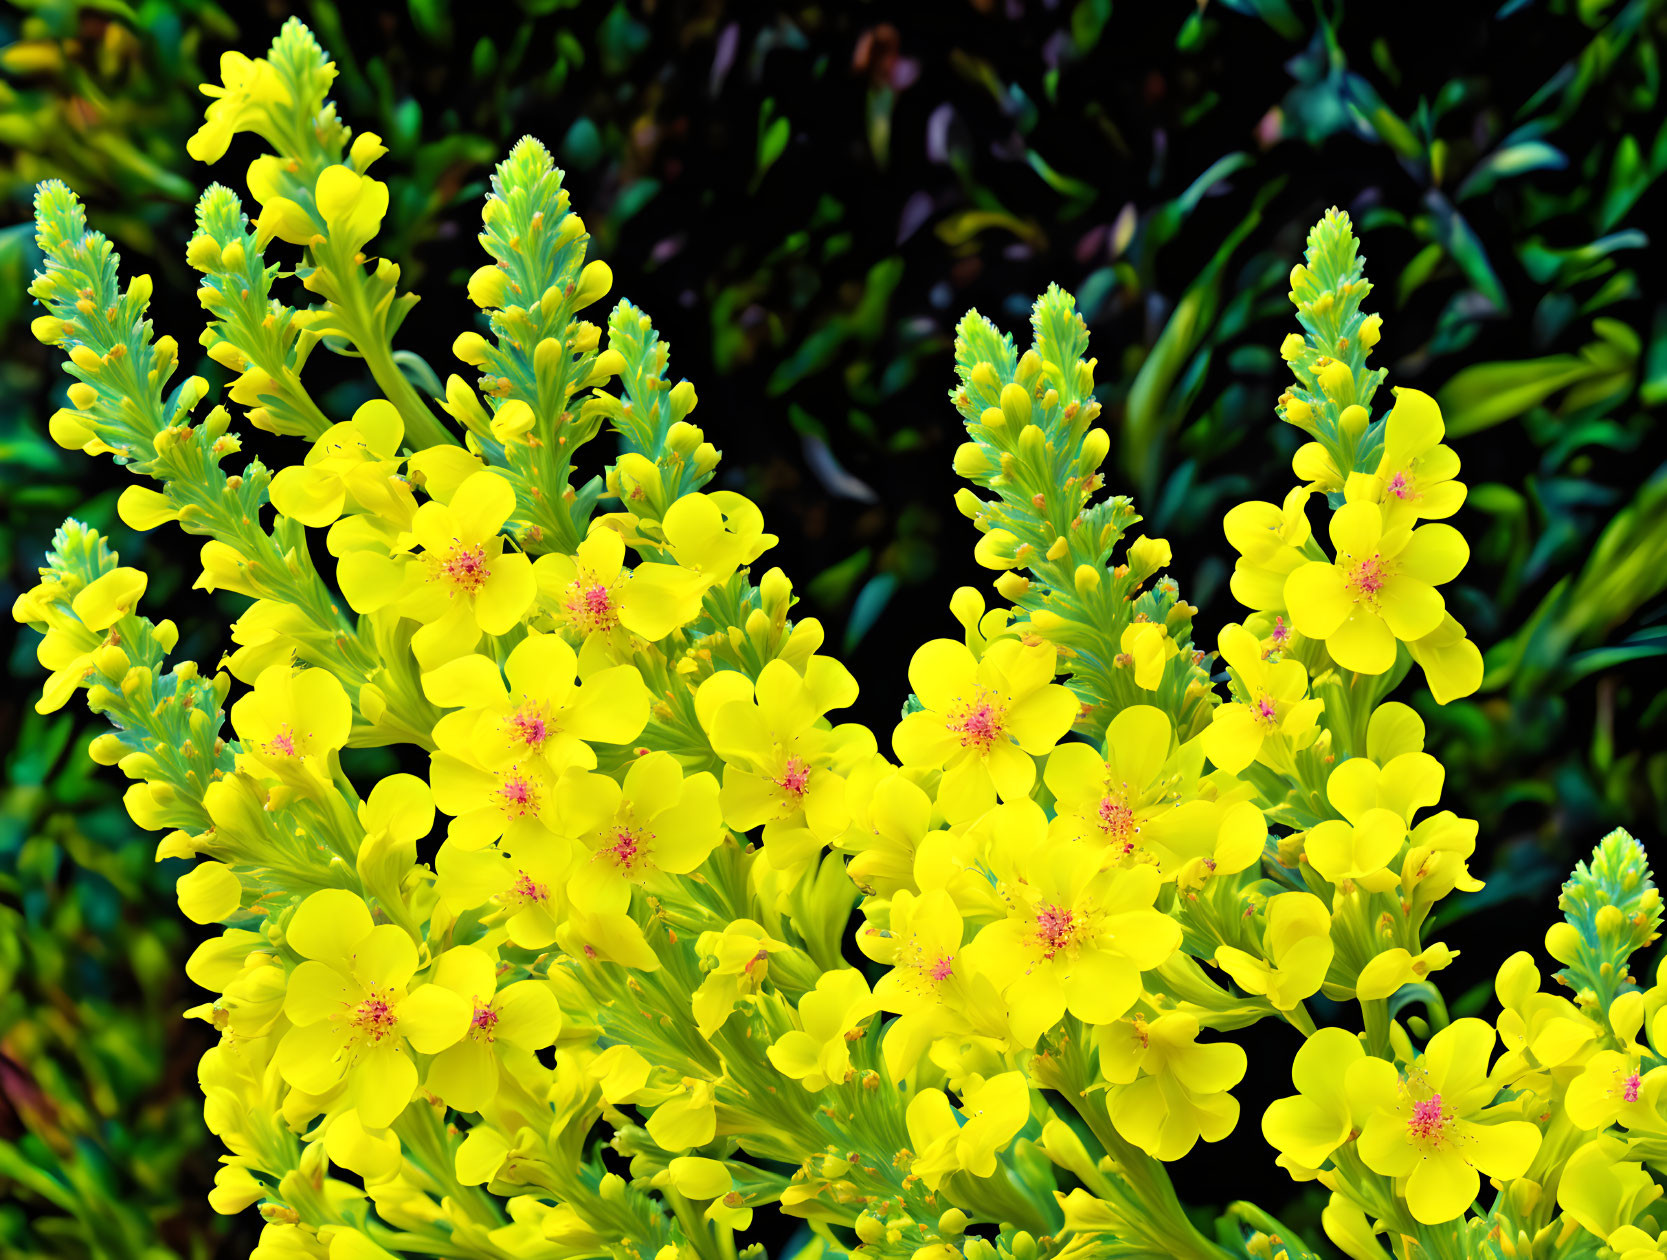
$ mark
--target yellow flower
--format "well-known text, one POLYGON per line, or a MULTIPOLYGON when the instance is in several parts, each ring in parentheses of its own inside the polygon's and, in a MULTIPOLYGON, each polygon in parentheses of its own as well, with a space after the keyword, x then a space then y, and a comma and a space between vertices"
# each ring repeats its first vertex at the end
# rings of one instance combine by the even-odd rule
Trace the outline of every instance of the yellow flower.
POLYGON ((507 938, 519 948, 539 950, 554 942, 565 914, 563 892, 572 857, 565 846, 556 843, 552 832, 507 840, 498 848, 472 848, 447 839, 436 856, 436 893, 455 914, 491 905, 494 918, 502 917, 507 938))
POLYGON ((1320 899, 1305 891, 1279 894, 1267 900, 1261 958, 1231 946, 1219 945, 1213 959, 1247 993, 1265 996, 1278 1010, 1291 1010, 1320 989, 1333 958, 1335 949, 1331 936, 1331 914, 1320 899))
POLYGON ((1631 1223, 1662 1195, 1662 1189, 1641 1163, 1626 1159, 1627 1147, 1613 1137, 1600 1136, 1581 1145, 1572 1152, 1562 1169, 1556 1196, 1557 1204, 1587 1231, 1609 1242, 1611 1250, 1623 1254, 1630 1249, 1654 1248, 1654 1243, 1631 1223), (1639 1241, 1615 1237, 1624 1229, 1631 1235, 1643 1235, 1639 1241))
POLYGON ((716 779, 705 771, 685 778, 677 761, 668 753, 657 750, 633 761, 621 785, 598 773, 573 775, 563 781, 560 805, 562 834, 576 841, 574 862, 565 880, 570 912, 557 937, 576 952, 646 970, 656 969, 660 962, 629 912, 633 887, 660 888, 665 875, 684 875, 698 868, 724 836, 716 779))
POLYGON ((516 1053, 527 1056, 554 1043, 561 1027, 561 1010, 549 984, 532 978, 497 989, 497 965, 489 954, 472 946, 459 946, 442 953, 435 966, 434 984, 461 994, 470 1004, 470 1017, 464 1037, 434 1056, 424 1086, 458 1111, 477 1112, 489 1105, 498 1091, 500 1056, 516 1053))
POLYGON ((1055 799, 1055 817, 1049 831, 1052 841, 1075 840, 1103 848, 1109 861, 1122 866, 1144 861, 1156 865, 1167 882, 1179 878, 1184 870, 1234 873, 1251 865, 1261 853, 1267 832, 1259 810, 1247 800, 1224 801, 1199 793, 1204 747, 1197 739, 1177 748, 1174 730, 1166 713, 1150 706, 1134 705, 1121 710, 1107 727, 1103 757, 1086 743, 1068 742, 1049 755, 1043 779, 1055 799))
POLYGON ((330 783, 335 754, 346 745, 352 722, 352 708, 339 680, 319 669, 296 670, 286 662, 268 667, 257 679, 253 689, 232 706, 231 719, 239 737, 238 769, 258 777, 274 778, 304 794, 324 793, 330 783))
POLYGON ((1179 653, 1179 647, 1169 636, 1166 626, 1148 621, 1137 620, 1124 629, 1119 642, 1120 658, 1125 657, 1133 664, 1135 685, 1144 690, 1155 690, 1162 684, 1164 665, 1179 653))
POLYGON ((392 559, 364 550, 344 556, 337 571, 343 593, 357 613, 374 613, 384 608, 422 623, 412 640, 412 650, 425 671, 472 650, 482 633, 502 636, 518 623, 534 601, 537 591, 530 560, 521 552, 506 552, 500 531, 515 509, 515 492, 506 477, 486 469, 466 478, 447 503, 428 501, 417 510, 410 530, 424 549, 421 556, 392 559))
POLYGON ((830 1084, 845 1081, 852 1073, 849 1051, 849 1035, 876 1010, 876 1003, 862 974, 848 967, 825 972, 818 980, 814 989, 802 996, 797 1009, 799 1027, 785 1033, 766 1049, 770 1061, 780 1072, 799 1081, 808 1091, 819 1092, 830 1084))
POLYGON ((703 931, 697 942, 697 952, 702 958, 711 960, 711 966, 692 998, 692 1008, 700 1035, 708 1040, 724 1025, 739 999, 755 992, 767 977, 769 954, 787 948, 783 943, 770 937, 763 927, 750 919, 735 919, 721 931, 703 931))
MULTIPOLYGON (((1504 1182, 1524 1174, 1542 1140, 1539 1129, 1529 1121, 1501 1119, 1489 1107, 1499 1087, 1488 1075, 1488 1058, 1496 1038, 1494 1028, 1481 1019, 1464 1018, 1438 1031, 1404 1074, 1397 1075, 1392 1064, 1369 1059, 1370 1070, 1351 1077, 1350 1088, 1370 1109, 1358 1141, 1359 1156, 1372 1171, 1399 1179, 1410 1212, 1422 1224, 1438 1224, 1460 1217, 1474 1202, 1480 1186, 1480 1172, 1504 1182)), ((1521 1114, 1515 1108, 1500 1108, 1504 1114, 1521 1114)))
POLYGON ((1444 519, 1456 514, 1466 498, 1466 486, 1455 480, 1461 464, 1454 450, 1442 443, 1444 424, 1436 401, 1427 394, 1400 386, 1394 390, 1396 403, 1384 421, 1383 452, 1374 474, 1381 489, 1377 496, 1384 505, 1386 523, 1399 524, 1419 519, 1444 519))
POLYGON ((907 772, 899 771, 878 754, 869 763, 854 770, 847 781, 847 802, 852 824, 838 844, 841 850, 851 853, 846 872, 859 888, 886 896, 903 887, 913 888, 918 845, 932 827, 933 802, 907 772))
POLYGON ((311 894, 294 913, 286 930, 287 945, 305 959, 290 976, 283 1010, 293 1026, 279 1045, 274 1060, 288 1083, 309 1094, 323 1094, 345 1079, 348 1095, 367 1129, 390 1125, 415 1094, 419 1075, 411 1053, 435 1054, 459 1040, 468 1028, 471 1010, 464 996, 438 983, 409 987, 418 965, 417 949, 404 929, 391 924, 374 925, 363 901, 351 891, 328 889, 311 894))
POLYGON ((1244 1078, 1248 1059, 1243 1049, 1230 1043, 1199 1044, 1200 1025, 1192 1015, 1168 1011, 1149 1023, 1140 1015, 1096 1028, 1095 1037, 1102 1074, 1110 1085, 1107 1108, 1119 1135, 1157 1159, 1173 1162, 1188 1153, 1200 1138, 1211 1143, 1226 1137, 1237 1123, 1239 1104, 1227 1091, 1244 1078))
POLYGON ((887 1028, 883 1048, 889 1075, 900 1082, 916 1069, 930 1043, 940 1037, 970 1032, 1000 1040, 1006 1036, 1006 1008, 990 979, 962 960, 963 919, 948 891, 936 887, 917 896, 908 890, 896 891, 889 904, 889 924, 884 930, 871 926, 858 933, 858 945, 867 956, 890 967, 873 988, 879 1008, 899 1015, 887 1028))
POLYGON ((1369 891, 1384 891, 1398 883, 1398 874, 1387 869, 1406 843, 1413 813, 1439 801, 1444 775, 1442 765, 1426 753, 1412 752, 1395 757, 1382 767, 1367 758, 1355 757, 1338 764, 1326 782, 1327 799, 1346 821, 1329 818, 1308 830, 1303 846, 1308 863, 1322 878, 1337 886, 1348 880, 1369 891))
POLYGON ((987 974, 1008 1002, 1014 1037, 1029 1047, 1068 1012, 1089 1024, 1107 1023, 1126 1013, 1141 994, 1141 972, 1159 967, 1180 945, 1181 931, 1176 921, 1152 907, 1162 882, 1157 870, 1146 865, 1124 870, 1102 868, 1100 854, 1083 844, 1057 844, 1022 854, 1014 877, 999 882, 1007 916, 985 926, 964 951, 974 969, 987 974))
POLYGON ((700 572, 669 563, 642 563, 631 569, 624 568, 625 541, 617 529, 604 522, 594 523, 573 556, 555 553, 539 557, 533 567, 543 606, 557 624, 581 641, 597 634, 616 640, 624 633, 655 643, 699 616, 706 583, 700 572))
POLYGON ((473 758, 489 769, 541 760, 556 774, 570 767, 594 768, 597 758, 590 744, 627 745, 641 734, 648 720, 650 696, 636 668, 628 664, 599 670, 578 682, 579 662, 573 648, 557 635, 531 634, 506 655, 501 669, 493 658, 475 653, 456 658, 423 675, 424 694, 437 705, 460 709, 435 725, 434 740, 446 754, 473 758))
POLYGON ((1051 645, 1027 646, 1013 639, 991 643, 981 661, 960 641, 940 639, 930 641, 916 651, 909 668, 909 681, 924 710, 906 716, 893 733, 893 746, 904 765, 944 768, 937 796, 939 805, 951 822, 970 819, 994 805, 997 797, 1008 801, 1027 798, 1035 779, 1034 757, 1047 753, 1064 736, 1078 715, 1080 704, 1069 688, 1053 683, 1057 653, 1051 645))
POLYGON ((1285 599, 1295 630, 1313 640, 1324 640, 1333 659, 1343 669, 1366 674, 1382 674, 1394 666, 1397 640, 1413 643, 1441 627, 1446 605, 1436 587, 1454 579, 1468 561, 1468 547, 1459 531, 1439 523, 1418 528, 1386 522, 1383 508, 1356 493, 1332 517, 1330 533, 1336 552, 1336 562, 1312 561, 1293 571, 1286 580, 1285 599))
POLYGON ((1303 549, 1312 533, 1306 514, 1306 503, 1312 491, 1307 485, 1291 490, 1282 506, 1262 501, 1243 502, 1228 511, 1222 522, 1228 542, 1240 553, 1230 584, 1232 595, 1241 605, 1260 612, 1285 609, 1285 582, 1290 574, 1309 560, 1303 549))
POLYGON ((721 801, 725 821, 739 833, 763 826, 764 853, 774 868, 786 871, 799 869, 843 832, 849 820, 845 779, 836 767, 875 751, 872 737, 864 727, 849 724, 830 729, 822 719, 827 710, 848 707, 857 697, 857 684, 843 664, 824 656, 813 656, 802 673, 780 658, 766 663, 755 684, 739 671, 721 670, 701 684, 695 699, 697 715, 724 766, 721 801))
POLYGON ((384 399, 374 399, 360 406, 351 420, 334 425, 316 441, 301 464, 283 468, 273 477, 268 496, 279 513, 315 529, 336 523, 350 499, 361 510, 383 518, 400 529, 408 529, 417 507, 409 486, 396 473, 404 426, 396 408, 384 399))
POLYGON ((1274 739, 1285 758, 1312 745, 1319 734, 1318 719, 1325 705, 1320 698, 1307 698, 1308 674, 1302 663, 1297 659, 1266 660, 1257 636, 1232 622, 1221 630, 1218 650, 1230 669, 1240 701, 1219 705, 1202 737, 1204 750, 1213 764, 1236 775, 1258 759, 1268 760, 1267 742, 1274 739))
POLYGON ((1364 1111, 1354 1103, 1349 1080, 1366 1057, 1358 1036, 1341 1028, 1326 1027, 1308 1036, 1292 1061, 1292 1080, 1299 1094, 1274 1100, 1263 1115, 1262 1128, 1265 1139, 1298 1169, 1319 1170, 1336 1149, 1352 1136, 1366 1117, 1364 1111))
POLYGON ((905 1116, 911 1149, 916 1153, 910 1171, 921 1179, 929 1190, 936 1191, 948 1175, 964 1171, 975 1177, 988 1178, 997 1172, 997 1155, 1020 1133, 1030 1116, 1029 1086, 1025 1074, 1014 1070, 988 1078, 974 1077, 962 1088, 960 1108, 953 1107, 945 1093, 935 1088, 923 1089, 910 1100, 905 1116))
POLYGON ((1432 694, 1438 704, 1445 704, 1472 694, 1478 689, 1483 679, 1484 665, 1479 649, 1468 638, 1461 624, 1448 612, 1434 630, 1407 645, 1411 656, 1423 670, 1432 694))
POLYGON ((267 120, 269 106, 288 107, 291 99, 274 67, 264 59, 252 59, 236 51, 222 52, 219 65, 221 84, 201 84, 200 91, 213 100, 205 112, 205 122, 187 142, 187 152, 195 160, 211 164, 223 157, 233 136, 243 130, 258 130, 267 120))
POLYGON ((1662 1133, 1667 1131, 1667 1123, 1659 1114, 1658 1105, 1663 1088, 1667 1086, 1667 1066, 1658 1066, 1642 1073, 1638 1048, 1632 1047, 1629 1052, 1601 1049, 1586 1061, 1579 1075, 1569 1082, 1563 1103, 1570 1121, 1583 1130, 1605 1129, 1617 1124, 1628 1130, 1662 1133))
POLYGON ((462 849, 478 849, 507 835, 511 845, 535 841, 552 842, 556 789, 559 777, 542 757, 536 756, 490 768, 471 758, 441 751, 432 756, 429 775, 437 808, 453 817, 447 831, 447 843, 462 849))
POLYGON ((1573 1075, 1573 1068, 1590 1057, 1600 1029, 1567 998, 1540 990, 1541 975, 1530 954, 1520 950, 1508 958, 1496 974, 1495 991, 1502 1008, 1496 1022, 1505 1051, 1493 1070, 1502 1083, 1524 1088, 1534 1083, 1523 1079, 1545 1071, 1556 1071, 1566 1079, 1573 1075))

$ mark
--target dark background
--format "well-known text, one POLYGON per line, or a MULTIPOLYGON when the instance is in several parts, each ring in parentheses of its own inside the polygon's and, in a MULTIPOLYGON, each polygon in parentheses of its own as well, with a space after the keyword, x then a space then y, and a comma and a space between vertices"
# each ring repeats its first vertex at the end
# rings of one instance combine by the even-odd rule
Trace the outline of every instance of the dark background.
MULTIPOLYGON (((921 639, 955 631, 946 602, 958 584, 989 585, 971 558, 974 530, 954 509, 953 322, 975 306, 1025 341, 1029 302, 1052 280, 1075 292, 1089 324, 1114 451, 1106 475, 1168 540, 1204 646, 1234 617, 1220 515, 1243 498, 1282 498, 1297 437, 1271 411, 1285 380, 1277 342, 1296 327, 1284 282, 1309 227, 1333 203, 1355 216, 1385 331, 1374 361, 1442 400, 1473 494, 1458 519, 1475 553, 1450 600, 1489 660, 1482 692, 1444 710, 1410 688, 1449 774, 1445 804, 1483 824, 1476 870, 1491 881, 1441 933, 1466 953, 1442 981, 1457 1009, 1480 1011, 1506 948, 1536 948, 1567 866, 1615 824, 1654 842, 1667 798, 1659 672, 1667 513, 1657 422, 1667 391, 1667 290, 1655 244, 1667 150, 1658 85, 1663 3, 1288 6, 1276 0, 1139 7, 1084 3, 456 5, 141 5, 130 22, 64 2, 0 18, 7 90, 0 249, 0 478, 12 597, 67 511, 109 528, 125 559, 152 572, 150 604, 180 618, 213 607, 188 593, 196 548, 167 528, 140 541, 112 518, 122 470, 55 450, 42 435, 67 379, 27 336, 28 193, 37 178, 67 178, 134 271, 155 275, 154 320, 191 354, 201 319, 183 257, 194 193, 211 176, 236 186, 258 144, 246 136, 208 173, 183 154, 220 49, 262 50, 291 10, 307 20, 342 70, 335 97, 348 124, 383 135, 393 207, 377 245, 424 295, 397 339, 446 376, 451 339, 474 319, 461 283, 484 258, 474 240, 486 170, 525 132, 552 145, 616 287, 651 314, 702 402, 692 418, 725 453, 718 483, 752 495, 782 542, 772 553, 864 687, 855 716, 886 738, 905 693, 908 655, 921 639)), ((190 1068, 207 1040, 175 1015, 198 998, 178 970, 193 941, 170 896, 177 862, 157 868, 117 802, 120 781, 83 765, 86 715, 33 716, 33 636, 11 636, 12 687, 0 703, 8 779, 0 831, 0 1156, 49 1170, 45 1186, 0 1161, 0 1241, 26 1254, 139 1254, 139 1239, 190 1254, 243 1254, 256 1218, 216 1222, 201 1201, 215 1166, 190 1068)), ((1258 1137, 1260 1109, 1285 1086, 1294 1034, 1257 1028, 1239 1132, 1174 1169, 1185 1199, 1204 1205, 1250 1196, 1277 1213, 1298 1196, 1258 1137)), ((346 417, 364 382, 317 355, 307 369, 329 412, 346 417)), ((211 663, 224 645, 199 635, 180 651, 211 663)), ((246 449, 291 459, 281 442, 253 433, 246 449)), ((1319 1237, 1313 1202, 1291 1213, 1319 1237)))

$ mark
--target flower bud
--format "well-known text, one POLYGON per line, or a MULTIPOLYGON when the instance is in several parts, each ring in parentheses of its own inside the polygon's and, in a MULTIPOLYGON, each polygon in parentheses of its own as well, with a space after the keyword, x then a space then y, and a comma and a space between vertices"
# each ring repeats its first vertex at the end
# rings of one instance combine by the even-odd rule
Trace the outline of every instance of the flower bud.
POLYGON ((1008 422, 1016 428, 1022 430, 1029 424, 1032 413, 1031 401, 1028 391, 1022 386, 1015 383, 1010 383, 1002 387, 1000 398, 1000 407, 1008 422))
POLYGON ((504 305, 508 287, 508 277, 504 270, 495 264, 488 264, 480 267, 472 274, 467 284, 468 298, 482 309, 500 308, 504 305))
POLYGON ((592 260, 581 272, 573 298, 572 309, 576 311, 583 309, 604 297, 612 287, 613 277, 610 267, 602 260, 592 260))
POLYGON ((1358 404, 1351 404, 1343 409, 1339 418, 1339 426, 1342 432, 1352 439, 1358 439, 1368 426, 1370 417, 1366 409, 1358 404))
POLYGON ((486 339, 477 332, 468 331, 459 335, 453 342, 452 351, 459 360, 472 366, 481 366, 486 362, 490 347, 486 339))
POLYGON ((1302 355, 1307 345, 1305 338, 1299 333, 1291 333, 1286 336, 1280 346, 1281 358, 1288 362, 1294 361, 1302 355))

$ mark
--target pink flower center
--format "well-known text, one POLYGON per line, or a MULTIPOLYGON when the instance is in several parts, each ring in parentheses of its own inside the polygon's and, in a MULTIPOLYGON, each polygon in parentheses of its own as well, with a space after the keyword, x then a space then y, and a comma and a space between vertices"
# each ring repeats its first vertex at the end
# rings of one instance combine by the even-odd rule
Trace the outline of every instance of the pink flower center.
POLYGON ((1406 469, 1398 472, 1392 477, 1387 486, 1388 492, 1398 498, 1404 500, 1418 496, 1412 477, 1406 469))
POLYGON ((1630 1104, 1638 1102, 1641 1085, 1641 1078, 1638 1072, 1634 1072, 1625 1079, 1622 1094, 1623 1102, 1630 1104))
POLYGON ((941 983, 953 977, 953 959, 946 956, 939 959, 931 968, 929 972, 931 979, 936 982, 941 983))
POLYGON ((514 904, 523 905, 545 901, 548 896, 547 888, 536 881, 524 871, 518 871, 514 881, 503 899, 514 904))
POLYGON ((795 756, 790 756, 786 761, 782 776, 775 781, 783 790, 797 797, 802 797, 807 791, 811 768, 807 762, 795 756))
POLYGON ((489 1042, 495 1040, 495 1031, 500 1015, 489 1002, 483 1004, 476 998, 470 1028, 470 1035, 476 1040, 489 1042))
POLYGON ((1429 1142, 1439 1141, 1451 1119, 1444 1111, 1441 1096, 1436 1094, 1428 1098, 1414 1101, 1411 1118, 1406 1123, 1412 1139, 1429 1142))
POLYGON ((1282 616, 1276 616, 1275 624, 1270 634, 1271 638, 1276 649, 1283 649, 1290 638, 1290 630, 1284 621, 1282 616))
POLYGON ((959 701, 953 706, 946 722, 947 730, 958 736, 962 747, 973 749, 981 755, 987 754, 1004 734, 1006 712, 998 697, 985 688, 981 688, 971 701, 959 701))
POLYGON ((1374 604, 1388 577, 1380 555, 1375 553, 1371 557, 1357 561, 1350 560, 1346 567, 1345 585, 1356 601, 1374 604))
POLYGON ((394 1031, 397 1024, 397 1017, 394 1006, 384 997, 374 993, 360 1002, 354 1010, 350 1022, 357 1033, 375 1042, 379 1042, 394 1031))
POLYGON ((507 719, 513 737, 533 751, 539 750, 550 734, 543 712, 543 706, 535 702, 529 702, 507 719))
POLYGON ((440 563, 441 576, 453 587, 454 592, 472 596, 482 587, 490 576, 490 570, 483 547, 454 541, 451 551, 440 563))
POLYGON ((1054 904, 1045 904, 1036 910, 1034 943, 1045 958, 1051 960, 1072 945, 1077 926, 1076 917, 1072 911, 1054 904))
POLYGON ((1124 856, 1133 851, 1140 828, 1136 823, 1133 809, 1121 792, 1108 794, 1098 804, 1098 823, 1108 844, 1119 849, 1124 856))
POLYGON ((611 630, 618 624, 618 611, 615 606, 608 586, 588 575, 583 574, 567 587, 563 603, 568 621, 582 634, 611 630))
POLYGON ((632 874, 640 867, 648 864, 649 856, 645 842, 645 837, 629 827, 616 827, 612 840, 602 851, 608 855, 623 874, 632 874))
POLYGON ((506 815, 512 818, 523 818, 538 812, 541 802, 541 796, 537 783, 530 777, 522 773, 518 766, 513 766, 499 775, 499 785, 495 793, 499 805, 506 815))
POLYGON ((272 737, 263 746, 265 752, 272 756, 293 757, 298 755, 294 727, 289 723, 282 723, 272 737))
POLYGON ((1258 721, 1270 727, 1274 725, 1277 719, 1277 708, 1275 700, 1270 695, 1264 694, 1257 698, 1253 706, 1254 715, 1258 721))

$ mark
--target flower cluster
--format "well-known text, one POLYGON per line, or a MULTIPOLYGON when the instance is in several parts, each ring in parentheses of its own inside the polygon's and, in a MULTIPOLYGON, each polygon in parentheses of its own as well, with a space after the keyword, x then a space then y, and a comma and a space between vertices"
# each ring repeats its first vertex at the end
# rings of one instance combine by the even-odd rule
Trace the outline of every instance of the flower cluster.
POLYGON ((264 59, 228 56, 192 154, 217 162, 240 131, 268 143, 245 177, 256 215, 220 184, 204 193, 186 260, 202 275, 203 345, 249 422, 297 445, 282 469, 222 467, 240 444, 204 376, 172 384, 181 354, 147 322, 148 280, 119 285, 114 253, 61 184, 40 189, 36 336, 65 350, 72 386, 50 429, 63 446, 113 456, 138 476, 119 504, 133 529, 176 525, 202 538, 200 586, 245 600, 214 669, 168 660, 180 631, 139 612, 147 580, 72 520, 14 615, 40 630, 46 711, 78 692, 114 725, 89 751, 133 780, 126 806, 166 859, 195 860, 177 886, 182 913, 225 928, 185 964, 221 1041, 201 1062, 206 1122, 228 1148, 211 1201, 224 1213, 260 1205, 263 1260, 392 1256, 725 1259, 762 1208, 803 1219, 821 1248, 922 1259, 1313 1254, 1260 1208, 1238 1203, 1208 1238, 1180 1204, 1164 1165, 1236 1129, 1246 1053, 1224 1035, 1266 1018, 1290 1028, 1296 1090, 1261 1119, 1284 1167, 1332 1192, 1323 1228, 1355 1260, 1423 1251, 1443 1258, 1579 1245, 1654 1255, 1652 1160, 1667 1159, 1658 1020, 1667 987, 1639 991, 1625 960, 1654 937, 1661 910, 1636 841, 1612 836, 1575 876, 1547 945, 1572 996, 1546 994, 1526 954, 1502 968, 1497 1022, 1449 1018, 1431 978, 1454 954, 1423 936, 1440 899, 1470 889, 1477 825, 1441 808, 1445 779, 1414 709, 1386 697, 1416 664, 1439 703, 1476 689, 1481 660, 1439 593, 1467 559, 1451 517, 1465 495, 1433 401, 1408 389, 1374 420, 1376 319, 1346 216, 1328 214, 1291 282, 1303 329, 1283 349, 1297 377, 1278 414, 1307 431, 1291 496, 1227 513, 1243 619, 1203 651, 1161 538, 1136 537, 1130 501, 1100 496, 1107 452, 1084 323, 1057 287, 1037 301, 1028 351, 971 313, 957 337, 960 496, 1005 608, 967 587, 951 603, 960 632, 918 648, 902 718, 890 732, 838 720, 859 693, 779 568, 753 574, 775 540, 744 496, 707 487, 718 459, 647 315, 622 300, 599 326, 580 318, 612 285, 543 145, 523 139, 494 172, 469 296, 484 315, 458 334, 446 382, 391 341, 410 303, 394 263, 368 255, 387 207, 375 135, 352 136, 326 98, 334 67, 293 20, 264 59), (376 392, 344 420, 326 414, 303 379, 319 346, 360 359, 376 392), (604 427, 618 440, 614 460, 585 463, 604 427))

